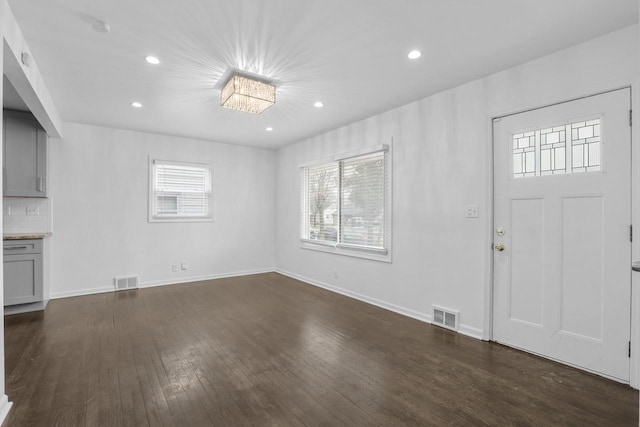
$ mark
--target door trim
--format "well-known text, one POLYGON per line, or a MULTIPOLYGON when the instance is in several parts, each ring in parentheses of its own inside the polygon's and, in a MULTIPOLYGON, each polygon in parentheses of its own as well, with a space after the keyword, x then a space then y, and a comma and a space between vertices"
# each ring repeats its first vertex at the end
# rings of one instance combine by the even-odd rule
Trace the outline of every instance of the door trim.
MULTIPOLYGON (((631 305, 631 351, 632 355, 630 363, 630 386, 636 389, 640 388, 640 279, 639 274, 632 274, 631 305)), ((631 186, 632 196, 631 204, 632 208, 632 224, 636 225, 636 231, 640 225, 640 196, 633 197, 639 194, 640 190, 640 147, 638 144, 640 141, 640 137, 638 133, 639 126, 632 126, 631 132, 632 134, 631 172, 632 180, 631 186)), ((640 99, 640 79, 638 79, 631 85, 632 109, 632 119, 633 123, 640 123, 640 107, 639 103, 640 99)), ((632 243, 632 260, 636 260, 640 259, 640 233, 636 233, 635 239, 632 243)))
MULTIPOLYGON (((505 117, 549 107, 625 89, 629 89, 630 101, 630 108, 632 112, 632 123, 639 123, 640 117, 640 105, 636 104, 640 96, 640 79, 637 79, 634 83, 567 98, 544 101, 531 105, 513 108, 488 114, 487 145, 485 160, 487 167, 485 177, 486 198, 485 203, 487 213, 485 223, 485 264, 484 309, 482 340, 489 341, 494 341, 493 331, 494 299, 493 267, 494 261, 493 241, 494 217, 494 121, 505 117)), ((640 276, 635 289, 633 283, 633 275, 631 279, 630 318, 630 335, 632 355, 629 361, 630 365, 630 378, 629 385, 636 389, 640 389, 640 321, 640 302, 640 276)), ((637 131, 638 126, 631 126, 631 218, 632 224, 640 224, 640 197, 634 197, 640 186, 640 150, 637 146, 639 137, 637 131)), ((632 259, 640 259, 640 233, 636 233, 631 250, 632 259)), ((640 225, 635 229, 640 230, 640 225)))

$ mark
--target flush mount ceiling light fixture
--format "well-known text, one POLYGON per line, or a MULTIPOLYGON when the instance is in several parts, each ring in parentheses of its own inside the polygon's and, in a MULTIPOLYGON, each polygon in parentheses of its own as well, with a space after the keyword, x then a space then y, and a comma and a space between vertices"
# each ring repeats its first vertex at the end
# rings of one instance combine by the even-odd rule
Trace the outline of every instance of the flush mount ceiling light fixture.
POLYGON ((275 92, 276 88, 274 85, 243 76, 234 73, 221 91, 221 96, 220 105, 223 107, 256 114, 260 114, 275 103, 275 92))

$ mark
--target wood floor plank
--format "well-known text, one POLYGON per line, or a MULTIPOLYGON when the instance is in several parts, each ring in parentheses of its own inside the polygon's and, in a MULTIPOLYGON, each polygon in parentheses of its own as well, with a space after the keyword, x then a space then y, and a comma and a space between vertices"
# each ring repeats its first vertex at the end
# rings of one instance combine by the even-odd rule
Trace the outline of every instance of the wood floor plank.
POLYGON ((455 425, 582 426, 599 425, 638 426, 638 393, 627 386, 500 345, 482 342, 272 273, 263 274, 50 301, 45 312, 14 315, 5 317, 6 389, 13 406, 4 426, 270 426, 430 426, 455 425))

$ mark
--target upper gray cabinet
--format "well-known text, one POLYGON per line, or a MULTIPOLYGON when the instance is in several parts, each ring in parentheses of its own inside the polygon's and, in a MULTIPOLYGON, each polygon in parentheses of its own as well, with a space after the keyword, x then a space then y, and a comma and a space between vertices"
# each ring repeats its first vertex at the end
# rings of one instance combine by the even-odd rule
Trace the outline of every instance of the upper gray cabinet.
POLYGON ((8 110, 4 110, 3 161, 4 183, 4 196, 27 197, 47 197, 47 137, 45 132, 34 117, 29 113, 8 110))

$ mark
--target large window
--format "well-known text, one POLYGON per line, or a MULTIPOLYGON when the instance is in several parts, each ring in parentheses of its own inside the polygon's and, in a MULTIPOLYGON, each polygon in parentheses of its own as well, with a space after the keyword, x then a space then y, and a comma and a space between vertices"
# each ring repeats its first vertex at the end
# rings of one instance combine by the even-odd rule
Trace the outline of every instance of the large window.
POLYGON ((381 254, 388 254, 389 228, 389 205, 390 195, 388 150, 386 146, 375 151, 363 154, 339 157, 332 161, 302 168, 301 238, 305 244, 316 244, 320 247, 332 247, 338 249, 381 254))
POLYGON ((212 221, 211 182, 211 173, 209 165, 173 162, 158 160, 150 160, 150 194, 149 221, 153 222, 160 221, 212 221))

